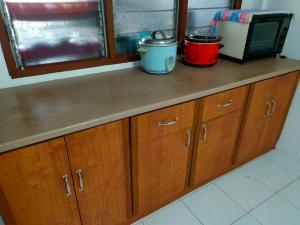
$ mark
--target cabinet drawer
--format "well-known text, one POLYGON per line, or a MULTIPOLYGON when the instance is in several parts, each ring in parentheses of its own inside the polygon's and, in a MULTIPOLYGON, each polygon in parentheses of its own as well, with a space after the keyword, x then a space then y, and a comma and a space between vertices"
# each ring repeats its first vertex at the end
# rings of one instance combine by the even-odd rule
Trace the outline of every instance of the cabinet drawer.
POLYGON ((242 87, 234 89, 209 96, 204 98, 203 104, 202 121, 206 121, 226 114, 237 110, 243 108, 243 106, 245 98, 247 91, 247 86, 242 87))
POLYGON ((138 142, 141 143, 145 141, 164 136, 171 133, 187 128, 193 127, 194 112, 195 108, 195 101, 189 102, 170 107, 152 112, 141 115, 134 118, 137 122, 138 138, 138 142))

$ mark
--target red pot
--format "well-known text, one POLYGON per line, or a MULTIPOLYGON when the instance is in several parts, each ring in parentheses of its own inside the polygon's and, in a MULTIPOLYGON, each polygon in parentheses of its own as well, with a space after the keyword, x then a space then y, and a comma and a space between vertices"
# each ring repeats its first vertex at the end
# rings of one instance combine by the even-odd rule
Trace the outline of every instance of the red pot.
POLYGON ((189 64, 203 66, 207 66, 216 64, 218 59, 219 49, 223 47, 223 46, 220 42, 222 38, 218 36, 212 35, 206 35, 198 34, 196 35, 190 35, 185 37, 183 43, 183 45, 184 61, 189 64))

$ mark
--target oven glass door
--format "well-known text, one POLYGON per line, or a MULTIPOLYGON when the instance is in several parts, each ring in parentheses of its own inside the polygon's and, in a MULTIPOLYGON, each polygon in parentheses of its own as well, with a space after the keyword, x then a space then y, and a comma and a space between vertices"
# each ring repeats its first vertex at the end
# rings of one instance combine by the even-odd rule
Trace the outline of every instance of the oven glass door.
POLYGON ((276 51, 277 42, 279 33, 282 26, 282 22, 284 21, 284 17, 280 17, 272 18, 262 18, 254 20, 253 21, 249 31, 245 52, 244 59, 248 60, 262 57, 266 57, 274 55, 276 51))

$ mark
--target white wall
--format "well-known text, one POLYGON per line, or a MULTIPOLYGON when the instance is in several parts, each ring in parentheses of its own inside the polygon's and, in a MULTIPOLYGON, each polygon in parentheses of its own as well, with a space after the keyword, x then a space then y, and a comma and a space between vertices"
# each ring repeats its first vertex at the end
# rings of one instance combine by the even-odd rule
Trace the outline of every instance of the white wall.
POLYGON ((139 62, 132 62, 107 66, 96 67, 92 68, 76 70, 64 72, 50 74, 38 76, 23 78, 15 79, 11 79, 8 72, 6 64, 1 47, 0 45, 0 89, 10 87, 28 84, 47 81, 57 79, 61 79, 66 78, 86 75, 109 71, 113 70, 129 68, 134 67, 139 65, 139 62))
POLYGON ((0 225, 4 225, 4 223, 0 215, 0 225))
POLYGON ((290 109, 287 120, 280 138, 277 144, 276 148, 293 154, 296 155, 300 156, 300 85, 299 83, 296 93, 295 97, 292 103, 291 109, 290 109))
POLYGON ((243 0, 242 3, 242 8, 245 9, 261 9, 263 5, 264 0, 243 0))
POLYGON ((300 59, 300 46, 299 42, 300 38, 300 0, 286 0, 282 1, 274 0, 264 0, 263 8, 265 9, 272 10, 282 10, 294 13, 294 16, 291 25, 291 29, 290 29, 286 40, 286 44, 284 49, 283 54, 288 56, 294 58, 300 59))

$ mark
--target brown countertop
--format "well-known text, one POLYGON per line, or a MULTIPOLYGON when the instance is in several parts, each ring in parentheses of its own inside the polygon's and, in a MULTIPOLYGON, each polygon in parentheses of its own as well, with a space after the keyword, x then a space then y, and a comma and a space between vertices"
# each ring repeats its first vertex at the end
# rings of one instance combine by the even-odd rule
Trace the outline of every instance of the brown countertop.
POLYGON ((148 75, 139 68, 126 69, 76 78, 72 78, 5 89, 0 90, 0 153, 81 130, 124 118, 136 115, 205 96, 269 78, 290 72, 300 70, 300 61, 288 59, 276 59, 270 58, 248 62, 243 65, 225 60, 220 60, 218 64, 212 67, 201 68, 188 66, 178 63, 175 71, 170 74, 163 76, 148 75))

